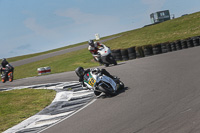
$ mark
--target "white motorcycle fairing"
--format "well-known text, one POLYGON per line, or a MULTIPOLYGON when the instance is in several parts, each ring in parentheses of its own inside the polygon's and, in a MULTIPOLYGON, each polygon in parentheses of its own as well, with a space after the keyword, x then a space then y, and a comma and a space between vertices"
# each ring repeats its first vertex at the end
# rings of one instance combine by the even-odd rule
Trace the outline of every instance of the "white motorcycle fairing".
POLYGON ((98 51, 97 50, 98 54, 92 54, 96 61, 101 62, 99 63, 106 65, 104 66, 109 66, 111 64, 117 65, 117 63, 112 55, 112 53, 109 47, 108 47, 103 44, 102 44, 98 51))
POLYGON ((103 44, 101 45, 103 46, 99 48, 98 53, 100 53, 101 56, 106 56, 110 54, 111 54, 111 52, 110 48, 109 48, 103 44))
POLYGON ((91 72, 90 72, 84 75, 84 82, 87 86, 87 88, 94 90, 96 90, 97 84, 103 81, 111 85, 114 91, 117 91, 117 85, 114 81, 114 80, 109 77, 104 75, 94 74, 91 72))
POLYGON ((101 44, 101 46, 97 52, 100 54, 98 55, 94 54, 93 55, 94 58, 98 61, 99 61, 99 56, 101 57, 105 57, 109 55, 110 53, 111 55, 111 51, 110 48, 109 48, 103 44, 101 44))

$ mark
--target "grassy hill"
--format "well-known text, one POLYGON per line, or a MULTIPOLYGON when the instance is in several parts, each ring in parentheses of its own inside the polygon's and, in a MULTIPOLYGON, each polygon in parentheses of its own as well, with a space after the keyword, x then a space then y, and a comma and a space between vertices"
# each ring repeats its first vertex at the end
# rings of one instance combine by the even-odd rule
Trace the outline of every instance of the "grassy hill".
POLYGON ((184 39, 189 37, 196 36, 200 35, 200 12, 198 12, 196 13, 178 18, 154 25, 146 27, 145 27, 124 33, 123 32, 123 36, 107 42, 105 44, 110 46, 110 47, 114 49, 121 48, 127 48, 133 46, 139 46, 151 44, 162 43, 167 42, 171 42, 180 39, 184 39))
MULTIPOLYGON (((180 39, 184 39, 189 37, 198 36, 200 35, 200 12, 199 12, 178 18, 154 25, 149 26, 138 29, 125 32, 113 35, 114 36, 122 35, 121 37, 108 41, 103 44, 105 44, 113 49, 128 48, 132 46, 141 46, 150 44, 154 44, 166 42, 171 42, 180 39)), ((37 68, 39 67, 50 66, 52 70, 52 73, 58 73, 67 71, 71 71, 75 70, 76 67, 81 66, 88 68, 89 67, 98 66, 98 63, 94 62, 93 62, 91 54, 89 53, 87 49, 84 49, 77 51, 57 56, 21 66, 15 68, 15 79, 23 78, 37 75, 37 68)), ((64 47, 62 48, 53 50, 41 53, 38 53, 37 55, 55 51, 68 48, 69 47, 64 47)), ((19 57, 15 57, 17 58, 13 58, 7 59, 10 61, 19 60, 19 57)), ((87 42, 84 42, 79 44, 70 46, 71 47, 84 44, 87 42)), ((21 56, 20 59, 26 58, 28 57, 21 56)), ((29 55, 29 57, 33 56, 37 56, 35 55, 29 55)), ((104 39, 106 38, 102 38, 100 39, 104 39)))

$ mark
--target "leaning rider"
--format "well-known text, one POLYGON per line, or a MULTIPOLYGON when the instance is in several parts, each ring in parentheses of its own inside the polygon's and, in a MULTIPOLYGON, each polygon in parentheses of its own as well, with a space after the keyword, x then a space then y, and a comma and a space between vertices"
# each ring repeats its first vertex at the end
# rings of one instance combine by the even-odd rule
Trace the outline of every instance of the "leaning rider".
POLYGON ((76 68, 75 72, 79 78, 79 82, 85 87, 86 85, 84 83, 84 79, 83 79, 85 74, 89 72, 94 72, 101 73, 113 79, 116 78, 112 76, 109 72, 104 69, 101 69, 97 68, 84 70, 84 68, 83 67, 79 67, 77 68, 76 68))
POLYGON ((4 71, 6 72, 6 76, 7 76, 9 72, 14 72, 14 67, 10 64, 9 63, 5 58, 3 58, 1 64, 2 68, 1 69, 1 74, 3 70, 4 71), (8 71, 5 70, 8 69, 8 71))
POLYGON ((94 42, 93 40, 89 40, 88 43, 89 44, 88 49, 89 50, 91 54, 96 55, 97 55, 98 59, 97 61, 95 58, 94 58, 97 62, 98 60, 100 64, 104 64, 103 63, 99 54, 98 53, 99 48, 97 47, 101 46, 100 47, 103 45, 98 42, 94 42))

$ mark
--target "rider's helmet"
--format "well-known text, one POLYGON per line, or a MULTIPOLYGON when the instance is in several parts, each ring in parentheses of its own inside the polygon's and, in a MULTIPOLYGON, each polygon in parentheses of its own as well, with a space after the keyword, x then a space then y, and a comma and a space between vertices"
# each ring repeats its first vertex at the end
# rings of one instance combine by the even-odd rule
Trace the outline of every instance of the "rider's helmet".
POLYGON ((2 62, 7 60, 6 59, 6 58, 2 58, 2 62))
POLYGON ((88 43, 91 47, 94 47, 94 41, 93 40, 89 40, 88 43))
POLYGON ((3 58, 1 64, 1 66, 5 68, 8 63, 6 59, 7 58, 3 58))
POLYGON ((76 67, 75 73, 78 75, 76 76, 82 77, 85 73, 84 68, 83 67, 79 67, 77 69, 76 67))

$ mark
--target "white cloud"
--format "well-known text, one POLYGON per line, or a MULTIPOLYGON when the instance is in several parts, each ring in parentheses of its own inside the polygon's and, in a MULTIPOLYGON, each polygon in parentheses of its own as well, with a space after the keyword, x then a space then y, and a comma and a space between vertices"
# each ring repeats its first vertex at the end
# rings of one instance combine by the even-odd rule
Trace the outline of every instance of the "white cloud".
POLYGON ((94 15, 80 12, 80 10, 78 9, 69 8, 71 9, 63 10, 57 10, 55 13, 56 15, 70 18, 77 24, 86 23, 93 21, 95 16, 94 15))
POLYGON ((94 36, 95 33, 98 33, 102 35, 100 36, 105 36, 110 35, 114 33, 118 33, 124 31, 132 29, 130 28, 131 22, 130 25, 121 24, 120 22, 120 18, 119 17, 104 15, 83 12, 78 9, 72 8, 69 9, 63 10, 59 10, 55 11, 55 14, 58 16, 65 17, 66 19, 70 19, 74 21, 72 22, 69 28, 69 29, 73 28, 73 32, 80 35, 79 37, 87 35, 94 36))
POLYGON ((50 38, 54 38, 60 35, 52 29, 48 29, 43 26, 42 26, 37 23, 35 18, 28 18, 24 21, 25 27, 26 27, 32 31, 37 35, 44 37, 50 38))
POLYGON ((59 10, 55 11, 55 14, 59 16, 70 18, 76 23, 74 24, 93 24, 105 22, 106 23, 115 22, 115 23, 119 22, 118 18, 110 16, 100 15, 96 15, 94 14, 81 12, 79 9, 71 8, 70 9, 64 10, 59 10))

